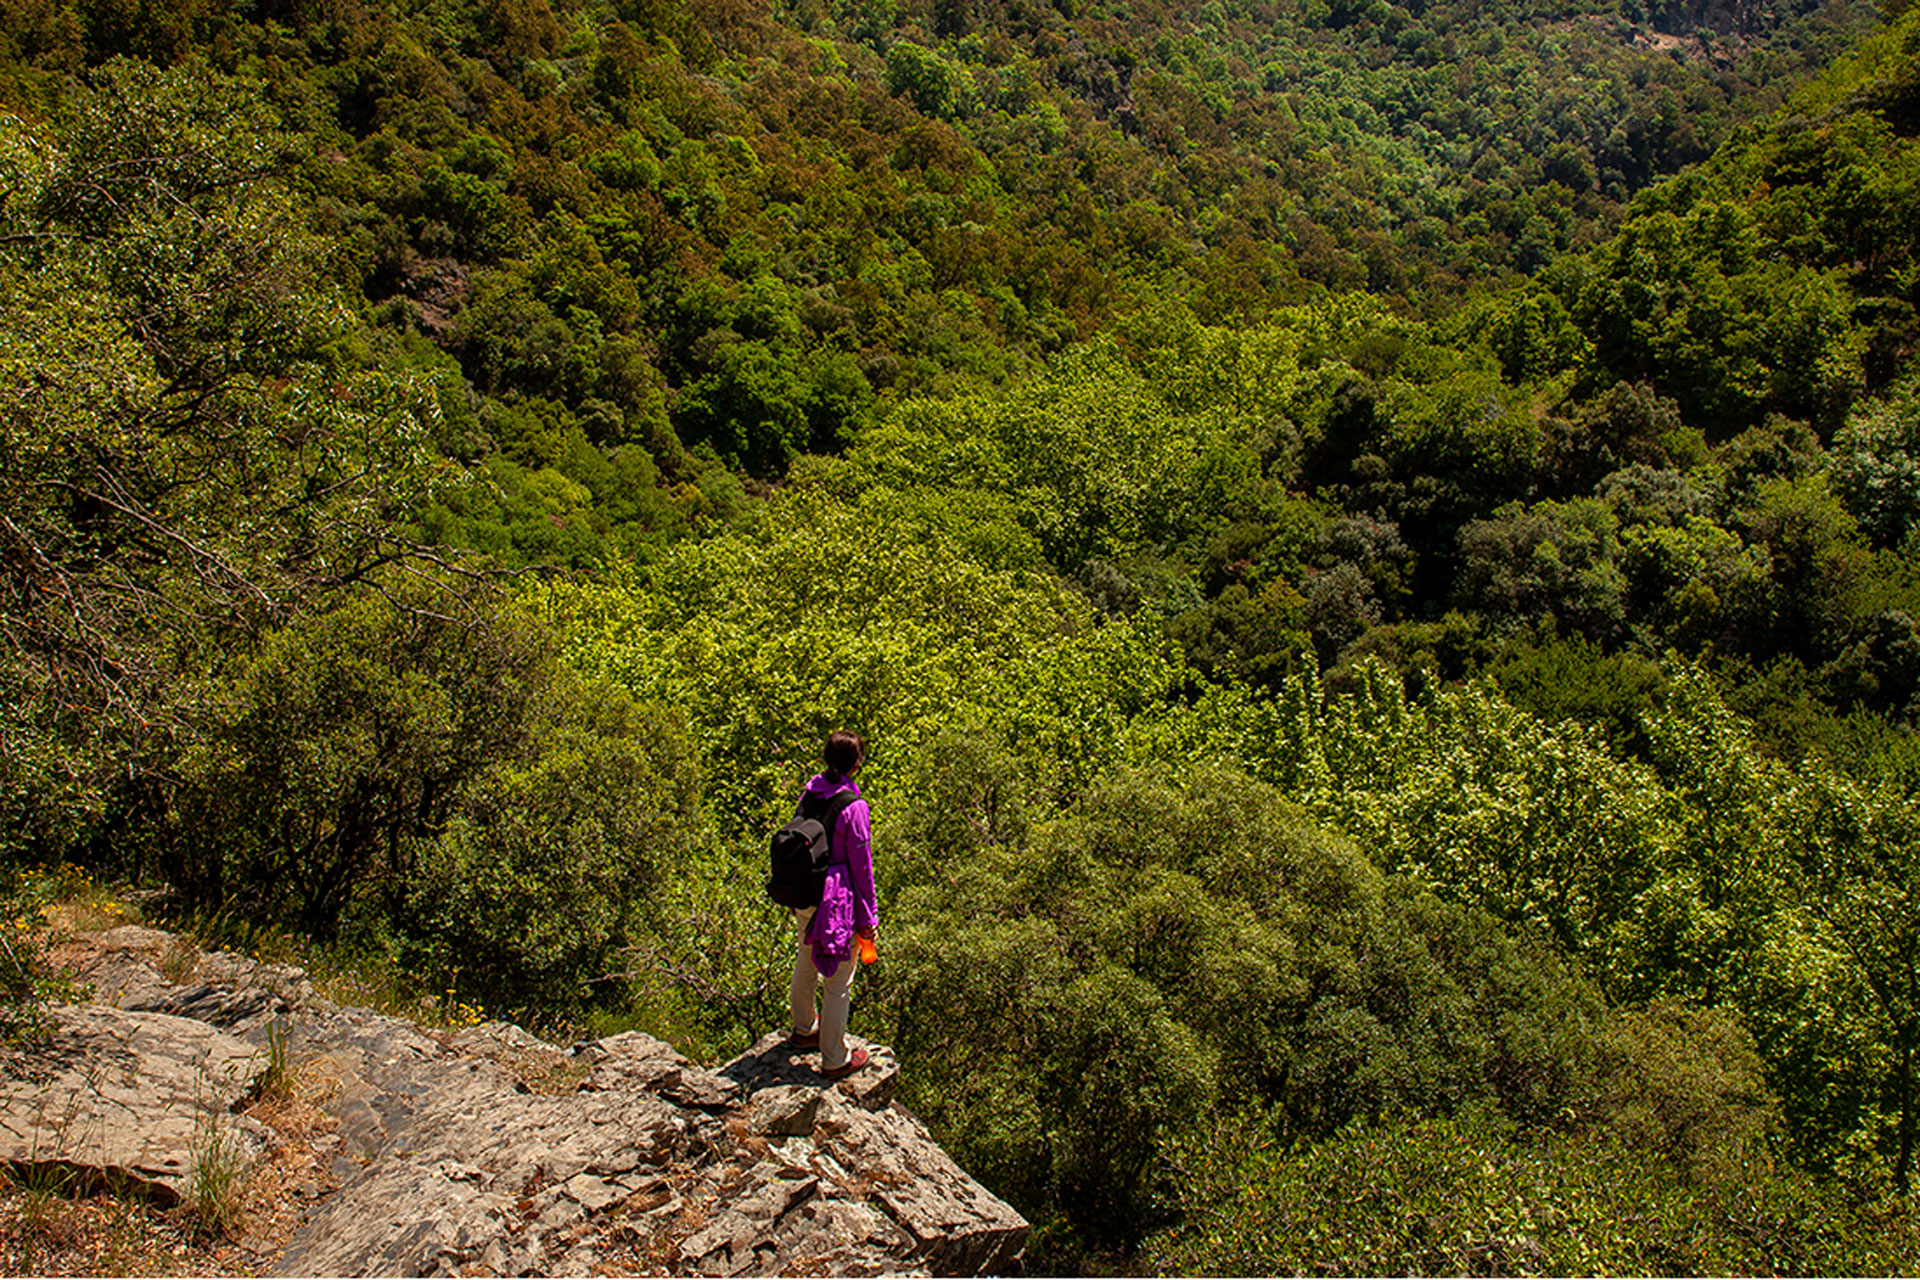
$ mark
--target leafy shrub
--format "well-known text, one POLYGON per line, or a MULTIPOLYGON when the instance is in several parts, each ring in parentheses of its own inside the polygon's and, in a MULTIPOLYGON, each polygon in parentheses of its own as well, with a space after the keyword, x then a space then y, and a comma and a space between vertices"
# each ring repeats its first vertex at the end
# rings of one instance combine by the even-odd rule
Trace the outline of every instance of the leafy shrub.
POLYGON ((1511 703, 1551 721, 1573 718, 1599 727, 1616 748, 1631 748, 1640 737, 1640 723, 1661 690, 1662 674, 1657 664, 1631 652, 1609 653, 1584 635, 1578 634, 1536 645, 1521 644, 1511 647, 1497 662, 1490 664, 1487 673, 1511 703))
POLYGON ((1751 1165, 1739 1181, 1702 1187, 1660 1157, 1604 1131, 1534 1139, 1490 1117, 1468 1117, 1357 1123, 1329 1142, 1291 1153, 1268 1145, 1256 1118, 1219 1126, 1220 1146, 1239 1145, 1220 1165, 1197 1153, 1188 1166, 1198 1171, 1189 1222, 1149 1242, 1144 1261, 1152 1271, 1175 1274, 1495 1274, 1518 1275, 1663 1274, 1878 1274, 1900 1270, 1915 1240, 1904 1218, 1857 1207, 1837 1191, 1790 1170, 1751 1165))
POLYGON ((164 872, 193 900, 237 906, 251 920, 297 920, 309 936, 325 939, 348 931, 393 949, 405 969, 437 978, 462 972, 461 995, 485 1004, 555 1014, 590 1002, 585 983, 614 971, 640 903, 697 834, 699 780, 679 717, 558 669, 536 631, 506 600, 492 599, 463 619, 436 612, 460 601, 395 584, 390 594, 348 597, 271 635, 234 681, 220 721, 207 743, 187 756, 164 872))
POLYGON ((1175 1148, 1225 1109, 1259 1106, 1287 1139, 1315 1140, 1363 1116, 1481 1101, 1535 1120, 1588 1100, 1598 1006, 1590 989, 1543 949, 1512 939, 1487 915, 1445 905, 1413 883, 1386 879, 1351 843, 1324 832, 1274 791, 1228 769, 1108 774, 1069 807, 1044 815, 1029 808, 1006 748, 947 739, 895 826, 898 892, 871 1014, 916 1070, 904 1082, 910 1098, 962 1160, 1041 1223, 1103 1248, 1129 1243, 1171 1211, 1175 1148))
POLYGON ((1607 1128, 1632 1147, 1664 1157, 1681 1173, 1700 1181, 1740 1176, 1740 1171, 1765 1166, 1780 1122, 1778 1103, 1764 1084, 1764 1067, 1749 1034, 1731 1009, 1696 1009, 1668 999, 1643 1008, 1618 1011, 1609 1021, 1600 1039, 1604 1084, 1599 1106, 1607 1128))
POLYGON ((529 709, 525 743, 509 756, 491 761, 461 790, 444 826, 430 842, 405 886, 407 909, 388 926, 400 937, 402 961, 416 973, 460 973, 462 993, 489 1006, 559 1015, 620 998, 619 988, 595 991, 592 984, 616 972, 642 906, 685 857, 697 830, 698 779, 677 716, 636 704, 623 691, 556 673, 529 709))
POLYGON ((424 854, 454 813, 465 788, 493 761, 518 755, 527 742, 529 706, 553 671, 536 635, 509 611, 455 618, 439 611, 459 604, 453 597, 395 585, 396 599, 370 592, 341 598, 265 638, 258 651, 234 673, 213 731, 180 765, 184 781, 162 871, 186 894, 202 902, 234 902, 259 921, 295 919, 312 937, 331 937, 356 907, 399 917, 424 854))
POLYGON ((1920 519, 1920 463, 1916 462, 1916 445, 1920 445, 1920 378, 1909 378, 1891 389, 1884 398, 1859 407, 1835 435, 1832 448, 1834 488, 1864 530, 1880 545, 1895 545, 1920 519))
POLYGON ((21 878, 12 867, 0 867, 0 1048, 37 1038, 46 1026, 41 959, 32 928, 39 918, 38 905, 21 878))

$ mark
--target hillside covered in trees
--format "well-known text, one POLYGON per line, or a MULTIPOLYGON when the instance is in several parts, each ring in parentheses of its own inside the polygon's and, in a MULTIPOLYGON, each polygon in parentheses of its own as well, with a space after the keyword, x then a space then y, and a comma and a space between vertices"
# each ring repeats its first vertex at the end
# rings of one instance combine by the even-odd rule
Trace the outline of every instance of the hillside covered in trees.
POLYGON ((1034 1221, 1040 1270, 1886 1273, 1910 1266, 1920 1020, 1920 9, 1767 4, 792 0, 450 0, 410 11, 382 0, 0 0, 0 861, 6 868, 5 1030, 34 1033, 33 908, 71 871, 167 890, 168 911, 203 932, 381 967, 403 986, 544 1027, 646 1028, 708 1058, 743 1047, 783 1020, 790 929, 760 891, 765 842, 835 726, 869 737, 883 959, 860 976, 854 1030, 899 1052, 907 1100, 965 1166, 1034 1221))

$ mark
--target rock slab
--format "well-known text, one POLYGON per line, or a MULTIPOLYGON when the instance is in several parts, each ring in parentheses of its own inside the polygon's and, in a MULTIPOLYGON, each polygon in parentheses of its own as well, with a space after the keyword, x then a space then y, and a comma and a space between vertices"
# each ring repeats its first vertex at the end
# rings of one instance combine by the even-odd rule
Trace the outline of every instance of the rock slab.
POLYGON ((871 1064, 838 1083, 821 1076, 817 1051, 798 1052, 773 1035, 717 1070, 696 1065, 656 1038, 635 1031, 563 1050, 501 1023, 451 1034, 318 999, 300 971, 216 954, 186 964, 164 935, 140 929, 99 948, 95 989, 114 1002, 59 1010, 59 1034, 0 1094, 0 1159, 21 1162, 58 1148, 60 1159, 177 1199, 210 1123, 245 1132, 242 1106, 275 1041, 289 1064, 330 1083, 323 1105, 337 1121, 333 1167, 340 1184, 311 1206, 274 1270, 281 1275, 972 1274, 1016 1267, 1028 1235, 1027 1222, 960 1169, 895 1097, 901 1067, 884 1046, 869 1045, 871 1064))
POLYGON ((176 1015, 91 1005, 55 1007, 52 1034, 45 1042, 8 1058, 5 1091, 0 1093, 0 1160, 20 1172, 36 1171, 148 1194, 172 1204, 190 1192, 196 1160, 225 1159, 247 1165, 259 1154, 260 1130, 233 1114, 267 1064, 262 1050, 205 1022, 176 1015))
POLYGON ((715 1072, 701 1068, 653 1037, 634 1032, 572 1049, 588 1071, 572 1093, 529 1096, 511 1075, 491 1061, 434 1046, 384 1019, 364 1017, 295 1036, 302 1049, 324 1054, 347 1087, 342 1115, 364 1104, 377 1118, 355 1126, 350 1139, 365 1164, 295 1237, 278 1273, 452 1275, 472 1272, 565 1275, 644 1270, 697 1275, 972 1273, 1009 1268, 1024 1248, 1028 1224, 956 1166, 909 1113, 890 1101, 898 1070, 886 1050, 871 1045, 875 1066, 835 1084, 817 1073, 817 1058, 788 1052, 775 1036, 715 1072))

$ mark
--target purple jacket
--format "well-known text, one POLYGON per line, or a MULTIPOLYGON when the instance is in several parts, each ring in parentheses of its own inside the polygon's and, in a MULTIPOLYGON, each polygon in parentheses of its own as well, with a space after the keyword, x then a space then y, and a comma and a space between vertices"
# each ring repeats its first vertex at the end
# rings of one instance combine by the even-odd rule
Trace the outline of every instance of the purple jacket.
MULTIPOLYGON (((870 810, 864 799, 856 799, 841 812, 831 837, 831 859, 819 907, 808 926, 805 937, 812 946, 816 970, 829 977, 851 956, 856 930, 876 928, 878 920, 870 840, 870 810)), ((850 779, 820 773, 807 782, 806 794, 825 797, 850 788, 857 797, 860 788, 850 779)))

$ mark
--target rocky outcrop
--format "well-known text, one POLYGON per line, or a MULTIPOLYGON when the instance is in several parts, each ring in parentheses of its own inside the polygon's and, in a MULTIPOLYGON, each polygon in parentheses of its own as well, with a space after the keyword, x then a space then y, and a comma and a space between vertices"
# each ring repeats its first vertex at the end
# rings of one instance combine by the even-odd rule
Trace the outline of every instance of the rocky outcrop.
POLYGON ((378 1275, 683 1273, 703 1275, 973 1273, 1014 1266, 1026 1241, 1027 1223, 958 1168, 894 1096, 900 1068, 884 1046, 870 1046, 874 1065, 837 1084, 819 1075, 817 1054, 794 1052, 776 1035, 714 1070, 691 1063, 662 1041, 636 1032, 562 1049, 502 1024, 451 1034, 318 999, 300 971, 215 954, 185 964, 163 934, 125 929, 106 934, 86 971, 103 1003, 58 1011, 59 1031, 41 1052, 38 1078, 14 1074, 0 1100, 0 1157, 20 1164, 57 1156, 100 1177, 179 1196, 207 1131, 248 1135, 236 1110, 271 1057, 328 1082, 322 1105, 338 1121, 325 1143, 337 1185, 313 1205, 277 1264, 278 1274, 378 1275), (63 1128, 49 1099, 69 1099, 63 1128))
POLYGON ((196 1163, 221 1162, 242 1167, 251 1162, 270 1135, 233 1113, 261 1073, 262 1055, 254 1046, 195 1019, 164 1014, 131 1013, 104 1006, 55 1008, 53 1036, 7 1061, 8 1085, 0 1103, 0 1161, 17 1170, 56 1171, 79 1187, 105 1186, 175 1203, 190 1191, 196 1163))

